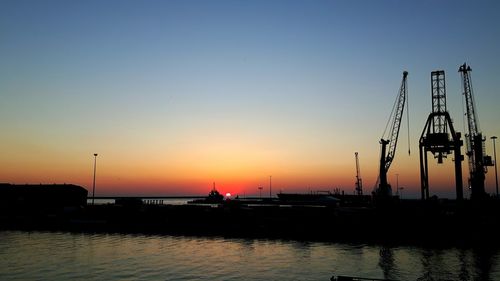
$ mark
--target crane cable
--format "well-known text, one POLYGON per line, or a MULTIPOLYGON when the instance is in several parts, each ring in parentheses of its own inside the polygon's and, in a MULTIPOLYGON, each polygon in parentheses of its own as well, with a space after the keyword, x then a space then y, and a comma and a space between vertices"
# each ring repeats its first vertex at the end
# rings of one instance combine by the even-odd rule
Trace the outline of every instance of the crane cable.
MULTIPOLYGON (((393 116, 397 105, 398 99, 397 97, 394 103, 389 118, 387 122, 383 133, 381 139, 385 139, 385 134, 386 136, 387 129, 390 123, 393 123, 393 116)), ((392 126, 391 129, 392 131, 392 126)))

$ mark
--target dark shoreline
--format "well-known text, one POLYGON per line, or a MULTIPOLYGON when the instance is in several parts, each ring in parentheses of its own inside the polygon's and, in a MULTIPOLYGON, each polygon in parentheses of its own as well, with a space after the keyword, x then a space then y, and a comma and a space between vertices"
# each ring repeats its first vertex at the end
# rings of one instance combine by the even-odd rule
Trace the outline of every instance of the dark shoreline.
POLYGON ((215 236, 237 238, 254 238, 357 243, 377 244, 433 246, 477 246, 500 247, 500 205, 497 199, 480 202, 432 201, 405 200, 396 202, 383 206, 353 206, 254 205, 244 204, 235 200, 215 205, 133 205, 90 205, 79 208, 59 210, 43 209, 3 210, 0 216, 0 230, 20 230, 31 231, 42 230, 53 231, 155 234, 201 236, 215 236))

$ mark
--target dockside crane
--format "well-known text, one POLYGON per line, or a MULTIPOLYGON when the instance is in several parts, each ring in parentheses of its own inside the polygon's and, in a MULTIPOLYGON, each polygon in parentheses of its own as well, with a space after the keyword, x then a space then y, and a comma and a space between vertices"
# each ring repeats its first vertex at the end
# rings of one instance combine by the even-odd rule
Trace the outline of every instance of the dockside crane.
POLYGON ((356 178, 355 189, 356 195, 363 195, 362 185, 362 181, 360 172, 360 168, 358 156, 358 152, 355 152, 356 170, 356 178))
POLYGON ((375 191, 375 195, 380 198, 389 198, 392 194, 391 186, 389 184, 387 180, 387 173, 394 159, 396 150, 399 132, 405 104, 407 101, 407 80, 408 72, 404 70, 402 80, 398 95, 389 119, 389 123, 387 125, 391 124, 390 130, 388 135, 388 139, 381 138, 380 142, 381 146, 379 177, 379 184, 375 191))
POLYGON ((465 63, 459 67, 459 72, 461 73, 463 92, 465 102, 467 125, 468 132, 465 136, 469 166, 469 181, 471 192, 471 199, 478 199, 486 196, 484 180, 487 170, 487 166, 493 166, 491 156, 487 156, 485 153, 485 139, 479 129, 479 124, 471 82, 471 68, 465 63))
POLYGON ((456 187, 456 196, 457 200, 463 200, 462 165, 463 157, 461 150, 463 143, 460 132, 455 131, 451 117, 447 110, 445 74, 444 70, 431 71, 431 88, 432 110, 427 119, 419 141, 420 168, 421 182, 421 192, 422 200, 426 200, 430 199, 429 192, 429 179, 428 152, 432 153, 433 157, 437 159, 437 164, 442 164, 444 159, 453 152, 454 158, 455 177, 456 187))

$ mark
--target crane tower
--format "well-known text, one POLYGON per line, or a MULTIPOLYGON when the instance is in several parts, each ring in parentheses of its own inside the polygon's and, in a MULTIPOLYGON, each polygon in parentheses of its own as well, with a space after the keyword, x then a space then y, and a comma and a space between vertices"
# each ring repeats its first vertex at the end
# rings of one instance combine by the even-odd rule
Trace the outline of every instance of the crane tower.
POLYGON ((466 155, 468 156, 469 168, 469 182, 471 190, 471 199, 475 199, 482 198, 486 196, 484 181, 487 170, 487 166, 492 166, 493 164, 490 156, 485 155, 485 148, 484 143, 485 139, 479 129, 479 121, 477 114, 471 82, 471 68, 465 63, 459 67, 459 71, 461 74, 464 99, 465 98, 467 123, 468 132, 465 136, 466 140, 467 150, 466 155))
POLYGON ((358 156, 358 152, 355 152, 356 168, 356 178, 355 189, 356 195, 363 195, 362 185, 362 181, 360 173, 360 169, 358 156))
POLYGON ((460 132, 456 132, 449 114, 446 107, 445 71, 441 70, 431 72, 431 84, 432 106, 432 111, 428 117, 419 141, 421 185, 421 195, 423 200, 429 199, 429 190, 428 165, 427 152, 431 152, 437 160, 439 164, 443 163, 443 159, 453 151, 454 155, 455 169, 456 193, 457 200, 463 199, 463 189, 461 163, 463 156, 460 151, 463 144, 460 132))
MULTIPOLYGON (((378 197, 387 198, 392 195, 392 191, 387 179, 387 173, 394 159, 395 155, 398 137, 405 103, 407 94, 407 80, 408 72, 404 71, 400 88, 393 111, 391 117, 393 117, 389 134, 389 139, 381 138, 380 142, 381 146, 380 166, 379 173, 379 185, 375 192, 378 197), (390 147, 387 149, 387 144, 390 147)), ((391 121, 391 118, 388 120, 391 121)))

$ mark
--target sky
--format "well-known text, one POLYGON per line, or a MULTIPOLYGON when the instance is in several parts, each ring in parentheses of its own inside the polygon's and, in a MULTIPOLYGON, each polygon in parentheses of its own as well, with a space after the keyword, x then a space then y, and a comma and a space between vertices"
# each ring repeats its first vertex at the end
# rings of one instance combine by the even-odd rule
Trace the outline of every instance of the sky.
MULTIPOLYGON (((466 62, 472 67, 472 80, 480 129, 486 137, 486 153, 493 156, 492 135, 500 135, 499 91, 500 47, 500 1, 361 1, 257 1, 153 1, 104 1, 0 0, 0 152, 0 183, 74 183, 92 189, 94 153, 98 153, 96 171, 96 195, 205 195, 216 184, 218 191, 247 196, 259 195, 259 185, 265 194, 280 192, 304 192, 340 189, 353 194, 356 175, 354 152, 358 152, 364 193, 370 194, 377 181, 381 139, 400 86, 403 71, 408 71, 409 127, 403 118, 395 159, 388 172, 389 183, 403 188, 403 198, 418 198, 420 194, 418 141, 431 107, 430 72, 443 69, 446 74, 447 106, 457 131, 466 132, 459 66, 466 62)), ((430 157, 430 194, 442 197, 455 198, 453 163, 451 156, 440 166, 430 157)), ((495 189, 494 168, 489 167, 485 189, 492 194, 495 189)), ((463 161, 464 183, 467 187, 468 165, 463 161)))

